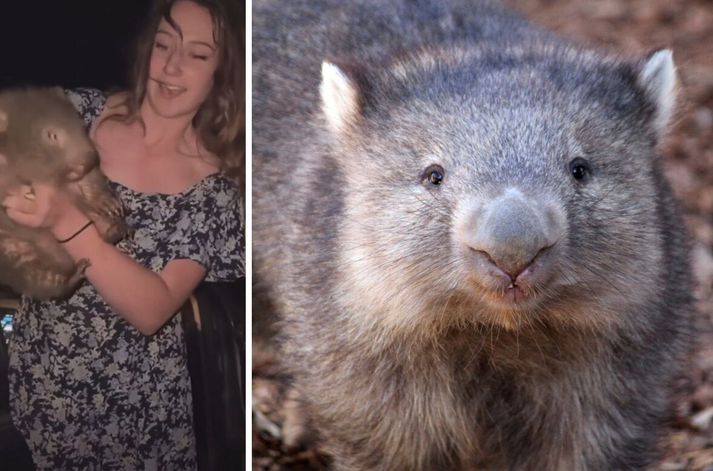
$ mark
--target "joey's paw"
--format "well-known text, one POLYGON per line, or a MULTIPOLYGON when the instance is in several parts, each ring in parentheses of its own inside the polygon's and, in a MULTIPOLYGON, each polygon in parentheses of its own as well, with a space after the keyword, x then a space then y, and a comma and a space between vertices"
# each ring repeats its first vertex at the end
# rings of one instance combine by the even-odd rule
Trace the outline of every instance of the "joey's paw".
POLYGON ((96 227, 101 237, 106 241, 113 244, 122 239, 127 234, 127 228, 123 219, 119 217, 115 217, 111 218, 100 218, 94 221, 96 227))
POLYGON ((68 296, 73 290, 76 283, 72 278, 73 275, 69 275, 52 270, 39 268, 35 268, 26 273, 26 278, 25 289, 22 290, 24 294, 40 299, 62 298, 68 296))
POLYGON ((51 270, 40 268, 29 270, 28 275, 28 280, 32 285, 51 290, 55 290, 65 286, 68 278, 67 275, 51 270))
POLYGON ((124 214, 124 207, 119 199, 110 194, 103 194, 93 201, 97 213, 100 214, 109 219, 119 218, 123 218, 124 214))
POLYGON ((71 275, 66 278, 65 283, 69 290, 73 290, 85 277, 85 270, 91 265, 89 259, 81 259, 76 263, 74 271, 71 275))
POLYGON ((89 259, 83 258, 84 259, 80 259, 77 263, 76 272, 80 272, 83 276, 87 268, 91 266, 91 263, 89 259))
POLYGON ((0 250, 4 255, 7 258, 19 266, 35 264, 37 263, 38 257, 35 245, 28 241, 16 238, 12 236, 0 229, 0 250))

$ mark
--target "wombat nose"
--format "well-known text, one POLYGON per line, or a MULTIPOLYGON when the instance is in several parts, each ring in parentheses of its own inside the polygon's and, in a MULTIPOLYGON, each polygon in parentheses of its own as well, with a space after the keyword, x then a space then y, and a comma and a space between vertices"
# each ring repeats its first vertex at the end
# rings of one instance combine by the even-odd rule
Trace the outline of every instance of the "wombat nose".
POLYGON ((549 217, 546 208, 530 203, 520 192, 512 190, 485 204, 475 217, 465 241, 469 248, 505 273, 514 281, 535 259, 539 254, 545 251, 557 241, 551 236, 559 231, 551 225, 556 225, 556 218, 549 217))
POLYGON ((483 250, 476 250, 476 252, 482 255, 488 262, 496 267, 505 274, 514 282, 518 277, 522 273, 532 264, 539 254, 548 249, 546 246, 539 249, 535 255, 531 257, 528 252, 521 252, 512 256, 514 254, 507 254, 499 253, 495 255, 483 250))

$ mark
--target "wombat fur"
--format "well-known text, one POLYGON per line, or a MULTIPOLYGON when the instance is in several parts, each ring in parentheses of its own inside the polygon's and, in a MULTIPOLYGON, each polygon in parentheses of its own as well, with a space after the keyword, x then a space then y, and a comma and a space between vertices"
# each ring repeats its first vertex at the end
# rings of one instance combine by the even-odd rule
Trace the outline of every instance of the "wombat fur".
POLYGON ((641 59, 625 60, 574 46, 489 2, 303 0, 284 2, 260 0, 253 3, 253 218, 254 304, 269 304, 278 312, 282 355, 311 421, 339 470, 641 470, 659 458, 659 440, 672 410, 673 381, 681 372, 691 340, 688 243, 656 151, 673 110, 676 76, 670 50, 655 51, 641 59))
MULTIPOLYGON (((4 198, 9 190, 22 184, 50 183, 67 189, 77 204, 91 219, 104 239, 111 242, 117 242, 125 232, 121 202, 110 192, 106 179, 99 169, 98 155, 87 134, 80 116, 60 88, 28 88, 0 91, 0 199, 4 198)), ((47 229, 31 228, 14 223, 4 211, 0 211, 0 281, 19 293, 41 299, 68 296, 82 278, 88 261, 75 262, 47 229)), ((25 196, 32 199, 32 193, 25 196)))

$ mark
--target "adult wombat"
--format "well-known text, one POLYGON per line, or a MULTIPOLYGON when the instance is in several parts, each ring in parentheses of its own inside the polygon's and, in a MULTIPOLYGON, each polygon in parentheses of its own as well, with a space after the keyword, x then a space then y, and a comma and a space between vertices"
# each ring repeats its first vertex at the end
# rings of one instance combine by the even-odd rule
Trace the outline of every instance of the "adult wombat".
POLYGON ((670 50, 658 50, 640 60, 625 61, 573 46, 486 2, 308 0, 284 2, 265 0, 253 3, 254 92, 253 245, 256 301, 267 299, 280 313, 283 356, 303 397, 308 414, 333 455, 335 468, 354 470, 618 470, 643 468, 657 458, 656 445, 671 409, 671 390, 689 343, 690 282, 686 239, 656 151, 673 109, 676 77, 670 50))
MULTIPOLYGON (((79 115, 61 89, 28 88, 0 91, 0 199, 4 198, 9 190, 22 184, 49 183, 66 188, 74 198, 76 204, 86 212, 104 238, 115 243, 123 234, 125 229, 120 201, 113 196, 100 169, 97 153, 89 138, 79 115)), ((18 292, 37 298, 61 297, 69 294, 83 277, 86 261, 76 264, 61 246, 47 230, 31 228, 19 225, 10 220, 4 211, 0 211, 0 281, 18 292)), ((25 197, 33 198, 31 193, 25 197)))

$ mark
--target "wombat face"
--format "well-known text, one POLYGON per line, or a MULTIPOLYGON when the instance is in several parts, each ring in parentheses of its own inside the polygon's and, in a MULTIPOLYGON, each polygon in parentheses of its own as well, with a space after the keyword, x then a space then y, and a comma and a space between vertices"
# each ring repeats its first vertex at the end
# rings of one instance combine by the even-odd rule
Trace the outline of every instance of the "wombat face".
POLYGON ((536 322, 549 321, 595 327, 630 321, 626 309, 652 295, 659 268, 661 239, 658 226, 654 154, 672 107, 675 74, 670 52, 661 50, 639 64, 623 64, 566 50, 541 52, 535 49, 471 53, 427 51, 372 71, 324 63, 321 90, 328 137, 348 184, 345 222, 341 231, 344 303, 369 300, 374 320, 408 332, 424 326, 428 332, 474 322, 514 328, 536 322), (399 312, 398 317, 380 317, 383 312, 399 312))
POLYGON ((27 89, 25 90, 12 90, 0 93, 0 146, 17 175, 28 181, 47 180, 53 178, 61 180, 66 179, 77 180, 98 163, 98 156, 75 109, 65 97, 61 89, 27 89))

